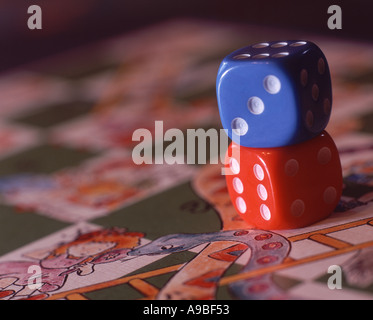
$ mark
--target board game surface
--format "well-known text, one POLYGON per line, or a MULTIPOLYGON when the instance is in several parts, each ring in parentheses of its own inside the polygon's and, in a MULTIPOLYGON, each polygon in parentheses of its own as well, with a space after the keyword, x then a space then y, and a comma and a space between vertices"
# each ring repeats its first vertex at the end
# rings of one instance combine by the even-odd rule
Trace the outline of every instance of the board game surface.
MULTIPOLYGON (((1 102, 0 121, 0 299, 150 299, 196 299, 200 300, 243 299, 373 299, 373 45, 310 36, 307 40, 317 43, 327 57, 332 75, 334 101, 331 119, 327 128, 339 150, 343 169, 344 189, 340 203, 330 217, 306 228, 291 230, 256 230, 242 220, 235 211, 228 196, 221 162, 212 161, 218 154, 208 155, 206 163, 147 164, 135 165, 131 154, 140 141, 133 141, 134 130, 142 128, 154 133, 156 121, 163 121, 163 131, 174 128, 184 131, 193 128, 221 128, 215 94, 216 73, 221 60, 233 50, 263 40, 297 39, 298 35, 257 28, 208 23, 199 21, 172 21, 44 60, 2 75, 0 79, 1 102), (342 269, 342 289, 330 289, 327 283, 334 274, 328 271, 332 265, 342 269), (36 277, 37 270, 41 271, 41 279, 36 277)), ((161 142, 153 133, 147 149, 154 151, 161 142)))

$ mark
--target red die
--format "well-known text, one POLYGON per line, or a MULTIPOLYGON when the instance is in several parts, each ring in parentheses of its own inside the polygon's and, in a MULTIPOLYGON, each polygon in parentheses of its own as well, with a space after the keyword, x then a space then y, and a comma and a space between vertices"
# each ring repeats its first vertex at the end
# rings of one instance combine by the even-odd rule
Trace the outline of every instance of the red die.
POLYGON ((331 136, 324 130, 320 135, 310 140, 294 145, 272 148, 250 148, 240 146, 232 142, 227 151, 226 160, 226 177, 227 185, 231 199, 237 211, 249 224, 262 229, 286 229, 303 227, 311 224, 328 216, 335 208, 341 196, 343 183, 341 166, 338 151, 331 136))

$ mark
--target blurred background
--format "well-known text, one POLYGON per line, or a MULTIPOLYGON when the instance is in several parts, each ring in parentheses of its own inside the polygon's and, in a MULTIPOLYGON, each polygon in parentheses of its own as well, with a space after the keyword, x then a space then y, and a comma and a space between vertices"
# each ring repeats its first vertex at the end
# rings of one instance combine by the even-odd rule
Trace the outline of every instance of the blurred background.
POLYGON ((372 33, 372 23, 373 1, 369 0, 340 0, 336 1, 322 0, 303 1, 295 0, 280 1, 268 0, 231 0, 227 1, 195 0, 180 1, 162 0, 22 0, 0 0, 0 37, 2 46, 1 51, 0 72, 46 56, 86 44, 91 42, 131 31, 170 19, 192 18, 225 22, 293 29, 341 38, 371 42, 373 38, 372 33), (342 30, 330 30, 327 26, 327 21, 330 15, 326 12, 330 5, 339 5, 342 10, 342 30), (39 5, 42 10, 42 30, 30 30, 27 26, 27 21, 30 16, 26 10, 32 5, 39 5))

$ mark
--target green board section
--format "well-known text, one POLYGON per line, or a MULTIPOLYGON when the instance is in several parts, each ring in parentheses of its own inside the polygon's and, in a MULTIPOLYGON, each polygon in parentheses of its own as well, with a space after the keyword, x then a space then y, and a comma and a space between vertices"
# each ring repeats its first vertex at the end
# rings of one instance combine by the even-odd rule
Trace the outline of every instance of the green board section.
POLYGON ((39 239, 52 233, 68 226, 68 224, 48 218, 32 212, 18 212, 13 208, 4 205, 0 205, 0 224, 1 228, 0 237, 0 256, 38 239, 39 239))
POLYGON ((189 183, 185 183, 173 188, 165 191, 133 205, 116 211, 108 216, 94 220, 93 223, 99 224, 108 227, 114 226, 121 227, 125 227, 132 231, 142 232, 145 233, 145 237, 152 240, 165 235, 177 233, 200 233, 215 232, 221 230, 221 223, 216 211, 203 200, 198 197, 193 191, 189 183))
POLYGON ((91 158, 95 154, 90 152, 62 147, 58 147, 47 145, 43 145, 36 147, 17 154, 2 160, 0 168, 0 176, 24 173, 43 174, 51 173, 64 168, 78 165, 83 161, 91 158))

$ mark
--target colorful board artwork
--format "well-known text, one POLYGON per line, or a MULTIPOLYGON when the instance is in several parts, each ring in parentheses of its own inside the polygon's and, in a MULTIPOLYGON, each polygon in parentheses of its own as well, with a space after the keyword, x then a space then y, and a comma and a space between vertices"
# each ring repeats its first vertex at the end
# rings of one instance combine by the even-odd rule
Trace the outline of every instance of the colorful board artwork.
MULTIPOLYGON (((283 39, 285 34, 277 31, 248 27, 190 21, 172 21, 101 42, 88 47, 40 61, 1 76, 0 143, 0 299, 127 299, 196 299, 200 300, 263 299, 373 299, 373 45, 309 36, 326 54, 332 73, 334 99, 332 115, 328 129, 339 149, 344 175, 344 190, 340 203, 330 217, 306 228, 291 230, 256 230, 242 220, 235 211, 228 196, 221 163, 134 164, 131 154, 138 141, 133 141, 132 133, 140 127, 154 134, 155 121, 163 120, 163 129, 221 128, 215 96, 216 71, 223 57, 234 49, 265 39, 283 39), (327 272, 332 265, 342 269, 342 289, 331 289, 327 284, 333 274, 327 272), (41 279, 31 277, 41 271, 41 279)), ((153 151, 160 141, 154 138, 147 147, 153 151)), ((285 38, 298 38, 295 32, 285 38)))

